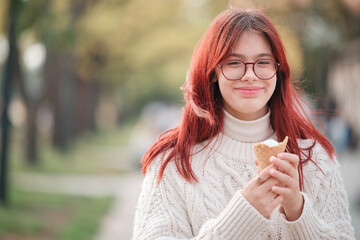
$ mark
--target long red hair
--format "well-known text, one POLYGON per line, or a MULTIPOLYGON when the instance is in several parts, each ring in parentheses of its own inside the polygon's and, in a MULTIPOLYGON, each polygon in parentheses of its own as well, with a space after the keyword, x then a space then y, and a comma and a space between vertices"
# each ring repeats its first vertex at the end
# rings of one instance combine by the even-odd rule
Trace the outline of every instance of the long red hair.
POLYGON ((317 140, 332 159, 335 153, 334 149, 330 143, 316 128, 307 115, 303 105, 310 109, 300 96, 301 90, 290 82, 290 69, 286 59, 284 47, 277 31, 274 26, 264 14, 257 10, 228 9, 219 14, 213 21, 201 38, 196 47, 193 54, 186 82, 184 86, 184 97, 186 102, 181 123, 176 127, 163 133, 159 138, 148 150, 142 158, 142 173, 146 173, 147 169, 156 156, 161 153, 168 153, 163 161, 158 174, 158 182, 162 178, 165 168, 170 161, 174 161, 179 172, 187 181, 198 181, 191 167, 191 152, 194 145, 217 136, 221 132, 223 125, 223 103, 216 78, 216 67, 230 55, 237 40, 242 33, 249 30, 258 32, 263 34, 269 42, 277 61, 280 65, 277 74, 277 86, 267 106, 271 109, 270 122, 279 140, 289 136, 287 151, 298 155, 301 160, 299 165, 300 187, 303 188, 303 165, 308 161, 315 162, 311 159, 312 150, 317 140), (296 141, 299 139, 314 139, 312 146, 302 150, 296 141))

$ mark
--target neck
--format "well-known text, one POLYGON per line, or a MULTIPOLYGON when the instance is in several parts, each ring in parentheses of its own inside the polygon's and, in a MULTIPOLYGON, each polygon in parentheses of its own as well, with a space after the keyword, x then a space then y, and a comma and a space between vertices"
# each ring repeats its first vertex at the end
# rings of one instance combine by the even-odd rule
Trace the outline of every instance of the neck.
POLYGON ((224 119, 223 134, 235 140, 247 142, 253 142, 262 141, 269 138, 273 133, 274 131, 271 126, 270 121, 270 108, 267 113, 262 117, 255 120, 249 121, 240 120, 236 118, 229 113, 224 109, 224 119))

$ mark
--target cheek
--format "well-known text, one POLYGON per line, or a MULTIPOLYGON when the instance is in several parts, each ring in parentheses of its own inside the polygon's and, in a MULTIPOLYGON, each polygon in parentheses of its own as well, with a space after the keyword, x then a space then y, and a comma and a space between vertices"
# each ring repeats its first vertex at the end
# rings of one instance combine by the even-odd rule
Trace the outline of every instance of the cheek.
POLYGON ((225 100, 229 98, 230 93, 231 89, 231 85, 230 87, 229 82, 222 80, 224 79, 220 79, 218 80, 219 88, 220 92, 223 99, 225 99, 225 100))
POLYGON ((268 88, 268 93, 270 96, 270 97, 274 94, 276 87, 277 83, 277 79, 276 78, 272 80, 271 79, 271 83, 270 81, 268 86, 267 90, 268 88))

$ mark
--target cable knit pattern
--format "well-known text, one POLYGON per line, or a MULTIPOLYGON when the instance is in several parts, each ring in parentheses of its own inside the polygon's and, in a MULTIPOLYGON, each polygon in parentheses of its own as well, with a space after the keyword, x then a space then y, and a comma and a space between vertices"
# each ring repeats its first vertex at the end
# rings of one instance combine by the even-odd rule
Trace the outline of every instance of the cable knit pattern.
MULTIPOLYGON (((244 142, 231 138, 226 135, 220 134, 218 138, 214 138, 211 142, 210 147, 192 156, 192 167, 200 182, 188 183, 180 175, 174 163, 170 162, 166 168, 161 182, 157 185, 156 176, 161 164, 161 155, 156 158, 149 168, 144 180, 136 212, 133 236, 133 240, 174 239, 280 239, 354 239, 354 231, 348 209, 348 203, 337 161, 330 160, 323 148, 319 144, 314 147, 314 158, 324 174, 313 164, 309 163, 304 166, 305 188, 303 194, 305 202, 303 212, 299 219, 293 222, 287 221, 284 215, 280 213, 278 208, 274 210, 269 219, 264 218, 241 194, 241 190, 249 180, 256 175, 257 168, 254 162, 252 146, 264 139, 253 142, 244 142)), ((202 143, 194 147, 195 153, 202 149, 206 143, 202 143)), ((312 142, 309 140, 298 140, 302 146, 306 146, 312 142)))

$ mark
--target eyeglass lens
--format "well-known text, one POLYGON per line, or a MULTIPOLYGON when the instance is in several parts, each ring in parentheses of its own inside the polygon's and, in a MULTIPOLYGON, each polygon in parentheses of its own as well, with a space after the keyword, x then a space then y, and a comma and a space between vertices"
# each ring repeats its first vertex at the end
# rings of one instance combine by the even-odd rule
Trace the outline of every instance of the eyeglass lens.
MULTIPOLYGON (((258 78, 266 80, 272 78, 275 74, 277 70, 277 68, 276 64, 273 60, 269 60, 265 59, 264 60, 260 60, 256 61, 253 65, 253 69, 255 74, 258 78)), ((233 60, 235 61, 229 61, 223 64, 222 69, 224 76, 228 79, 232 80, 236 80, 241 78, 244 76, 246 69, 246 65, 244 62, 237 60, 233 60)))

